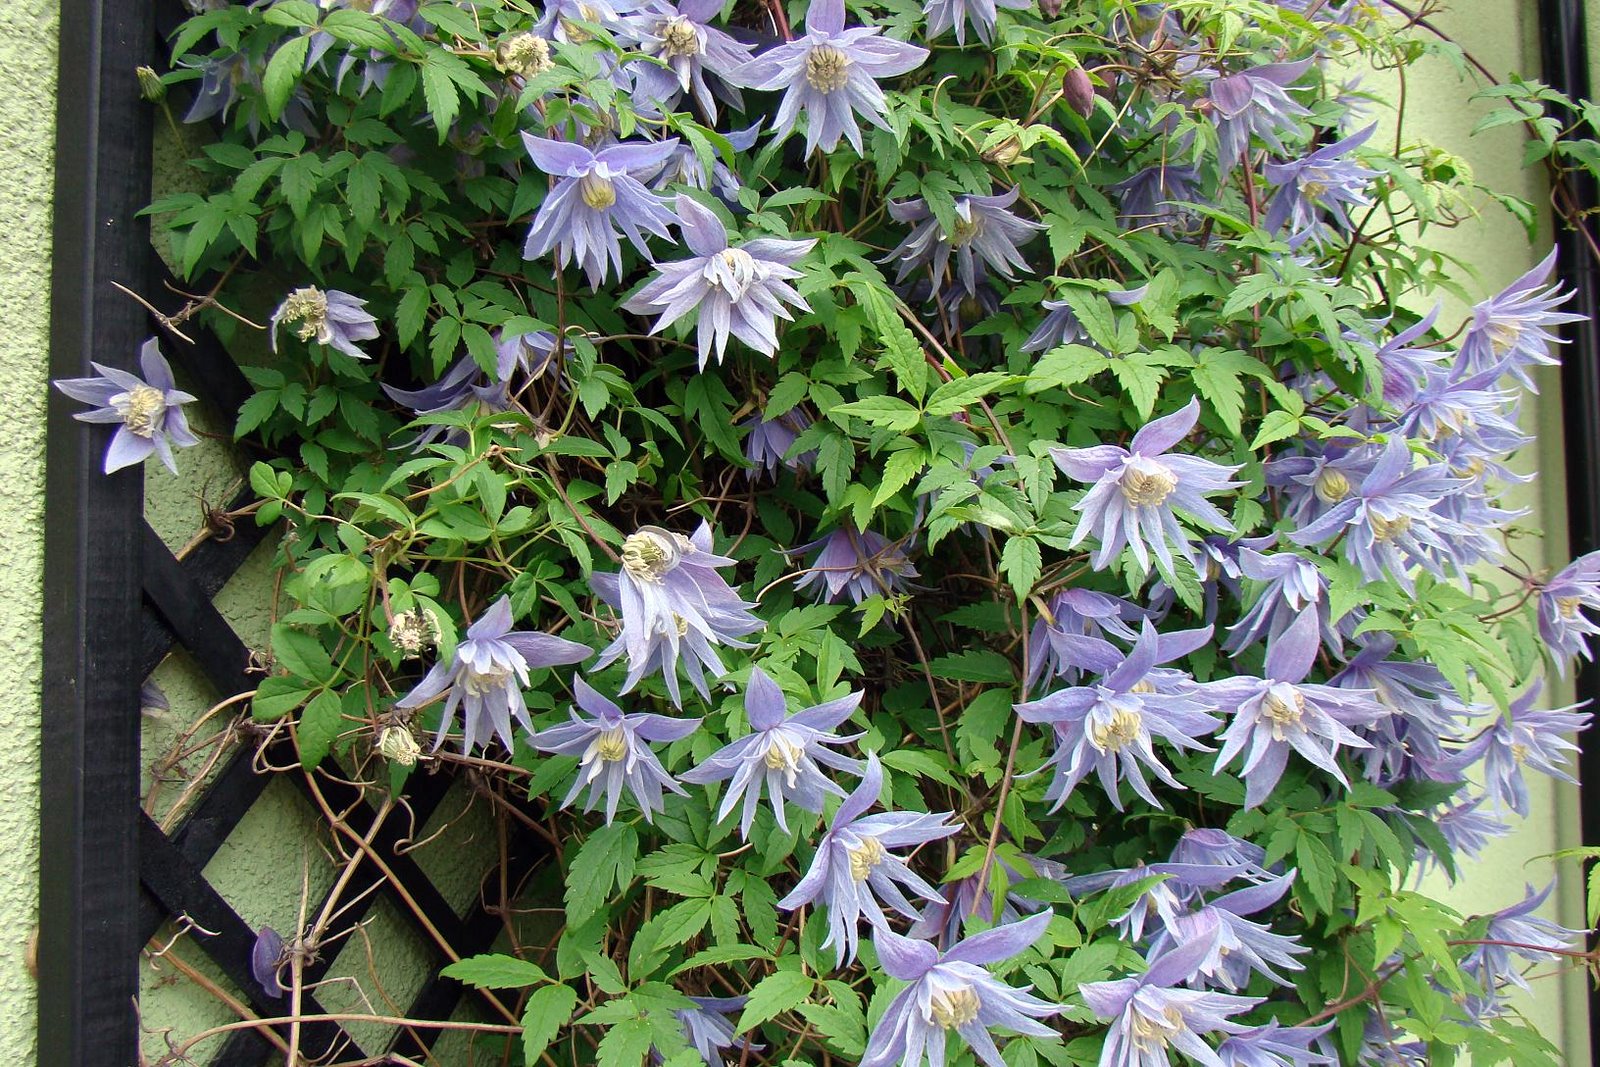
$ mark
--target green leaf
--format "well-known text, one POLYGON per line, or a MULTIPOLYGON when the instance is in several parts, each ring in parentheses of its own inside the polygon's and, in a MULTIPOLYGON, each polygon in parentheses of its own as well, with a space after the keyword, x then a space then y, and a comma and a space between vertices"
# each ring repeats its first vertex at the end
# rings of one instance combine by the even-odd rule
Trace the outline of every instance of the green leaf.
POLYGON ((596 1050, 596 1067, 640 1067, 653 1044, 651 1024, 645 1018, 631 1018, 614 1024, 609 1027, 596 1050))
POLYGON ((429 50, 420 69, 427 109, 434 122, 440 144, 444 142, 459 111, 457 85, 449 64, 462 62, 448 53, 429 50))
POLYGON ((1012 536, 1006 540, 1002 555, 1000 571, 1008 576, 1018 601, 1022 601, 1032 589, 1042 571, 1042 554, 1039 545, 1033 538, 1024 536, 1012 536))
POLYGON ((577 992, 563 984, 551 984, 537 989, 529 996, 521 1018, 524 1065, 532 1067, 571 1018, 578 1001, 577 992))
POLYGON ((275 121, 280 119, 295 86, 303 74, 310 42, 310 36, 302 34, 291 39, 279 47, 268 62, 262 81, 263 100, 269 118, 275 121))
POLYGON ((779 970, 764 978, 752 988, 736 1028, 736 1033, 742 1033, 787 1011, 792 1010, 806 1000, 815 986, 812 979, 796 970, 779 970))
POLYGON ((1263 445, 1292 437, 1300 432, 1300 417, 1281 410, 1267 412, 1255 437, 1250 446, 1252 450, 1260 449, 1263 445))
POLYGON ((318 638, 311 634, 280 622, 272 627, 271 638, 273 653, 278 664, 297 677, 322 685, 331 683, 335 674, 335 667, 329 655, 318 638))
POLYGON ((296 709, 308 699, 314 690, 307 688, 297 679, 280 676, 265 678, 259 685, 251 702, 252 717, 256 722, 265 723, 277 721, 296 709))
POLYGON ((598 829, 586 840, 571 861, 567 873, 565 900, 569 923, 576 926, 601 910, 609 900, 613 886, 624 887, 632 881, 638 848, 638 839, 635 830, 627 824, 618 823, 598 829))
POLYGON ((881 506, 918 476, 925 465, 925 456, 921 447, 911 447, 892 452, 884 467, 882 478, 872 500, 873 508, 881 506))
POLYGON ((986 396, 1007 385, 1023 379, 997 372, 981 372, 966 377, 956 378, 939 386, 927 400, 926 410, 928 414, 936 416, 950 415, 962 410, 986 396))
POLYGON ((341 731, 343 722, 341 701, 338 695, 330 690, 321 690, 306 706, 302 713, 297 733, 302 765, 307 770, 315 769, 328 754, 334 741, 341 731))
POLYGON ((441 974, 477 988, 512 989, 548 982, 549 978, 541 968, 531 962, 503 954, 483 954, 454 962, 443 969, 441 974))
POLYGON ((839 406, 830 413, 857 417, 875 426, 882 426, 897 432, 908 432, 921 422, 922 413, 906 401, 890 396, 873 396, 839 406))

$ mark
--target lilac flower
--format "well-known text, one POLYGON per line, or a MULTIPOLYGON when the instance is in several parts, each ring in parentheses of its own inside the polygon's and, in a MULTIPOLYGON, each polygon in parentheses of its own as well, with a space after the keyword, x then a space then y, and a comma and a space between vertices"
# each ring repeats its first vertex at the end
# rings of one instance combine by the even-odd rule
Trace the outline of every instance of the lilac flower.
POLYGON ((887 849, 913 846, 951 836, 961 827, 948 821, 951 813, 886 812, 873 815, 864 814, 878 800, 883 784, 882 768, 875 753, 869 753, 861 784, 840 806, 818 846, 805 877, 777 905, 789 911, 821 899, 828 909, 829 933, 821 948, 834 947, 839 968, 856 958, 859 920, 863 913, 875 928, 886 924, 882 904, 913 920, 922 916, 900 887, 934 903, 942 899, 936 890, 887 849))
POLYGON ((279 974, 279 967, 285 957, 283 937, 270 926, 261 926, 251 948, 250 965, 251 975, 267 999, 277 999, 289 991, 282 984, 279 974))
POLYGON ((923 10, 927 21, 927 34, 930 41, 940 36, 945 31, 953 27, 958 45, 965 45, 966 26, 970 22, 982 43, 987 44, 991 41, 997 18, 997 9, 1024 10, 1031 6, 1029 0, 924 0, 923 10))
POLYGON ((1600 610, 1600 550, 1582 556, 1559 571, 1540 588, 1537 602, 1540 634, 1559 672, 1564 676, 1568 662, 1578 656, 1589 659, 1593 656, 1587 637, 1600 633, 1600 629, 1583 610, 1600 610))
POLYGON ((1075 680, 1079 672, 1105 673, 1115 668, 1123 657, 1106 638, 1107 633, 1131 644, 1139 635, 1129 627, 1128 621, 1144 617, 1147 612, 1123 599, 1088 589, 1070 588, 1061 591, 1050 601, 1047 613, 1036 621, 1030 633, 1028 647, 1029 666, 1028 685, 1031 689, 1048 674, 1075 680))
POLYGON ((549 0, 544 5, 544 14, 532 28, 532 32, 538 36, 573 43, 584 43, 594 38, 584 24, 616 32, 622 28, 621 18, 639 6, 631 0, 549 0))
POLYGON ((846 522, 824 538, 793 550, 797 554, 822 545, 821 551, 795 587, 797 591, 817 587, 824 602, 834 602, 844 593, 857 605, 872 595, 893 595, 905 590, 905 579, 919 577, 898 542, 892 542, 871 531, 859 531, 846 522))
POLYGON ((55 388, 73 399, 94 406, 94 410, 73 415, 76 420, 95 424, 118 424, 104 457, 103 470, 108 474, 143 461, 154 452, 171 473, 178 473, 172 447, 188 447, 200 443, 189 427, 181 407, 197 398, 178 389, 170 365, 161 353, 157 338, 150 338, 140 348, 140 361, 143 377, 121 369, 91 362, 97 377, 55 380, 55 388))
POLYGON ((441 747, 459 706, 463 709, 464 729, 461 747, 464 754, 493 732, 509 750, 514 747, 513 718, 531 733, 533 729, 522 690, 529 682, 528 670, 580 662, 594 654, 587 646, 543 633, 514 631, 510 597, 501 596, 467 630, 466 639, 458 643, 451 660, 438 662, 412 691, 393 705, 398 709, 409 710, 421 708, 448 691, 433 748, 441 747))
POLYGON ((580 678, 575 679, 576 705, 592 717, 582 718, 575 708, 570 710, 571 721, 536 733, 532 746, 542 752, 581 757, 578 776, 560 807, 569 807, 585 785, 591 786, 584 811, 593 811, 604 792, 607 826, 613 821, 624 786, 631 793, 648 823, 653 813, 664 810, 662 788, 683 795, 683 791, 666 771, 648 743, 669 743, 690 736, 700 724, 700 719, 678 719, 646 713, 627 714, 580 678))
POLYGON ((748 430, 744 445, 745 456, 752 467, 745 472, 748 479, 755 480, 763 474, 774 476, 779 464, 794 470, 808 469, 816 460, 816 450, 802 452, 790 458, 789 454, 798 437, 811 425, 811 420, 797 407, 769 420, 757 413, 739 425, 748 430))
POLYGON ((1216 938, 1216 918, 1199 922, 1191 940, 1152 960, 1149 969, 1140 976, 1079 986, 1087 1007, 1112 1024, 1099 1061, 1099 1067, 1170 1067, 1169 1046, 1200 1062, 1215 1065, 1216 1055, 1199 1035, 1221 1031, 1235 1036, 1249 1029, 1231 1021, 1229 1017, 1253 1009, 1262 999, 1173 987, 1190 980, 1210 953, 1216 938))
POLYGON ((1275 1020, 1266 1025, 1239 1032, 1228 1037, 1219 1044, 1216 1054, 1223 1067, 1319 1067, 1338 1064, 1337 1056, 1311 1050, 1312 1043, 1320 1043, 1333 1025, 1332 1021, 1316 1027, 1283 1027, 1275 1020))
MULTIPOLYGON (((709 173, 695 146, 684 142, 679 144, 658 175, 650 183, 650 188, 660 191, 673 184, 681 184, 697 189, 708 190, 731 205, 736 203, 742 184, 738 177, 719 156, 713 157, 709 173)), ((754 146, 758 132, 764 120, 759 120, 743 130, 729 131, 724 135, 736 152, 747 152, 754 146)))
MULTIPOLYGON (((1441 810, 1429 818, 1449 845, 1452 856, 1476 859, 1491 840, 1507 835, 1511 828, 1507 822, 1489 813, 1479 810, 1488 798, 1484 796, 1477 796, 1441 810)), ((1419 845, 1419 856, 1428 859, 1436 858, 1431 851, 1419 845)))
POLYGON ((1239 551, 1240 569, 1246 577, 1266 583, 1249 609, 1229 631, 1229 636, 1222 646, 1227 651, 1236 652, 1262 640, 1271 643, 1308 609, 1318 615, 1324 641, 1336 650, 1341 643, 1328 618, 1327 581, 1313 562, 1307 558, 1284 552, 1267 555, 1243 546, 1239 551))
MULTIPOLYGON (((481 370, 469 354, 458 359, 435 384, 416 390, 403 390, 385 383, 381 387, 390 399, 423 417, 458 411, 505 411, 510 405, 505 381, 493 382, 481 370)), ((464 438, 461 430, 439 424, 425 427, 410 443, 415 451, 443 438, 452 444, 464 438)))
POLYGON ((291 292, 273 313, 270 329, 271 349, 276 354, 280 324, 291 324, 299 340, 328 346, 354 359, 368 359, 367 355, 355 342, 374 339, 379 336, 376 319, 365 311, 366 301, 338 290, 321 290, 315 287, 304 287, 291 292))
POLYGON ((873 1030, 859 1067, 921 1067, 925 1058, 930 1067, 944 1067, 949 1029, 957 1032, 986 1067, 1005 1067, 990 1030, 1000 1028, 1035 1037, 1054 1037, 1055 1031, 1035 1020, 1059 1013, 1062 1008, 1032 996, 1030 986, 1014 988, 993 977, 983 966, 1017 956, 1044 937, 1052 913, 1045 912, 1025 920, 976 934, 951 946, 942 955, 927 942, 899 936, 886 928, 879 928, 873 937, 881 965, 889 976, 912 983, 891 1001, 878 1026, 873 1030))
POLYGON ((1359 132, 1288 162, 1268 162, 1264 168, 1265 176, 1279 188, 1264 219, 1265 229, 1274 232, 1286 226, 1291 234, 1308 236, 1319 244, 1328 231, 1318 214, 1320 208, 1343 230, 1353 229, 1346 209, 1350 206, 1364 206, 1371 202, 1366 189, 1379 172, 1364 167, 1343 156, 1367 141, 1376 128, 1375 122, 1359 132))
POLYGON ((1387 575, 1409 592, 1414 586, 1409 571, 1416 565, 1438 576, 1445 577, 1444 562, 1455 562, 1459 547, 1451 543, 1450 536, 1463 531, 1459 524, 1439 514, 1435 506, 1445 497, 1460 490, 1462 486, 1442 463, 1414 467, 1414 456, 1403 437, 1394 434, 1358 488, 1347 487, 1348 494, 1316 519, 1290 535, 1297 543, 1314 546, 1343 532, 1344 553, 1368 581, 1380 581, 1387 575))
POLYGON ((680 776, 682 781, 703 784, 732 778, 718 813, 719 821, 727 817, 742 797, 741 836, 748 839, 764 784, 779 829, 789 832, 784 807, 786 801, 806 810, 821 813, 825 794, 846 797, 845 791, 824 774, 818 764, 860 775, 860 762, 830 750, 827 746, 848 743, 863 735, 840 736, 830 732, 850 717, 862 699, 860 692, 788 715, 783 691, 761 670, 753 667, 745 696, 745 709, 753 732, 723 747, 696 767, 680 776))
MULTIPOLYGON (((1369 352, 1379 367, 1382 377, 1383 398, 1389 404, 1399 407, 1408 405, 1421 387, 1429 367, 1446 358, 1446 353, 1433 349, 1413 347, 1413 343, 1431 331, 1440 311, 1438 304, 1417 322, 1380 343, 1364 331, 1348 330, 1342 335, 1344 340, 1369 352)), ((1388 326, 1388 320, 1368 321, 1367 326, 1374 334, 1388 326)))
POLYGON ((1135 942, 1144 940, 1148 926, 1153 936, 1176 935, 1178 921, 1201 896, 1203 891, 1213 889, 1237 878, 1255 876, 1252 866, 1207 862, 1193 864, 1174 862, 1156 863, 1071 877, 1064 881, 1064 887, 1076 896, 1129 886, 1147 879, 1153 880, 1113 923, 1124 940, 1135 942))
POLYGON ((885 130, 886 99, 874 79, 903 75, 920 66, 930 53, 925 49, 881 36, 881 26, 844 29, 845 0, 815 0, 806 15, 804 36, 771 49, 736 70, 728 80, 756 90, 785 89, 773 129, 779 141, 791 133, 800 112, 807 114, 806 155, 818 149, 832 151, 844 136, 859 155, 863 150, 861 134, 852 113, 885 130))
MULTIPOLYGON (((760 1052, 766 1047, 749 1039, 736 1037, 733 1022, 729 1017, 734 1013, 742 1011, 749 998, 743 996, 730 998, 688 997, 694 1007, 678 1010, 673 1013, 682 1028, 684 1036, 708 1067, 725 1067, 726 1061, 719 1050, 727 1048, 748 1048, 753 1052, 760 1052)), ((659 1063, 663 1058, 652 1049, 652 1059, 659 1063)))
POLYGON ((1263 847, 1236 837, 1223 830, 1212 828, 1193 828, 1183 833, 1170 858, 1174 864, 1215 865, 1242 869, 1241 876, 1255 878, 1271 877, 1264 866, 1266 853, 1263 847))
POLYGON ((1199 937, 1211 946, 1189 981, 1195 985, 1212 984, 1236 993, 1247 986, 1252 975, 1258 973, 1282 986, 1292 984, 1272 968, 1295 971, 1305 969, 1294 957, 1310 950, 1294 938, 1275 933, 1269 927, 1245 918, 1277 903, 1287 891, 1296 873, 1292 870, 1285 875, 1222 895, 1195 911, 1178 917, 1153 943, 1153 948, 1170 939, 1182 946, 1199 937))
POLYGON ((1530 809, 1530 800, 1523 774, 1524 765, 1562 781, 1576 782, 1567 771, 1566 752, 1578 752, 1578 746, 1565 737, 1586 729, 1592 717, 1589 712, 1577 713, 1575 705, 1549 710, 1536 709, 1543 683, 1536 681, 1523 696, 1512 702, 1508 711, 1460 752, 1463 767, 1483 760, 1486 793, 1496 806, 1504 806, 1526 818, 1530 809))
POLYGON ((673 703, 682 706, 677 671, 680 661, 697 691, 709 700, 704 671, 718 677, 726 672, 713 646, 753 647, 738 639, 763 629, 765 625, 716 571, 734 563, 733 559, 713 553, 710 526, 704 521, 691 537, 647 525, 625 539, 622 550, 622 569, 614 574, 593 573, 590 584, 598 595, 623 615, 622 634, 601 653, 595 668, 603 668, 626 652, 629 672, 622 692, 628 692, 649 672, 659 668, 673 703))
POLYGON ((1409 778, 1451 782, 1459 778, 1458 753, 1443 748, 1443 742, 1460 742, 1459 727, 1471 714, 1439 670, 1428 663, 1390 659, 1397 647, 1393 635, 1377 632, 1360 637, 1364 647, 1328 682, 1332 686, 1370 691, 1390 713, 1369 727, 1358 728, 1357 733, 1372 744, 1365 757, 1365 775, 1370 780, 1384 787, 1409 778))
POLYGON ((1225 168, 1231 169, 1239 163, 1253 134, 1280 155, 1286 151, 1279 138, 1281 134, 1293 131, 1296 119, 1309 116, 1310 111, 1292 99, 1285 90, 1308 70, 1312 62, 1310 58, 1296 62, 1268 64, 1214 79, 1207 89, 1219 142, 1218 158, 1225 168))
POLYGON ((777 349, 776 319, 793 320, 784 303, 808 312, 809 305, 788 282, 802 275, 791 266, 814 248, 816 240, 790 241, 761 237, 730 248, 725 228, 717 215, 688 196, 679 195, 677 205, 683 236, 694 257, 659 265, 659 274, 622 306, 636 313, 662 312, 650 330, 653 334, 692 312, 695 316, 700 370, 705 370, 714 343, 718 362, 722 362, 730 333, 764 355, 773 356, 777 349))
POLYGON ((897 283, 921 268, 928 268, 936 286, 942 286, 948 274, 951 255, 956 258, 956 279, 964 293, 976 293, 982 270, 979 260, 1008 281, 1015 278, 1014 269, 1030 270, 1018 247, 1046 228, 1041 224, 1024 219, 1008 210, 1020 197, 1020 187, 1015 187, 1001 195, 961 194, 954 198, 953 229, 947 232, 924 200, 888 203, 890 215, 898 222, 912 224, 911 233, 880 262, 898 261, 897 283))
POLYGON ((710 22, 721 14, 721 0, 681 0, 675 5, 667 0, 656 0, 648 9, 624 20, 623 35, 630 39, 638 51, 665 64, 642 63, 634 64, 634 101, 646 112, 673 108, 682 94, 691 94, 708 120, 714 124, 717 114, 714 93, 742 112, 743 100, 737 89, 725 83, 730 74, 751 59, 751 45, 743 44, 710 22), (708 85, 707 74, 713 75, 708 85))
POLYGON ((1050 449, 1053 460, 1071 479, 1094 484, 1074 508, 1082 513, 1070 544, 1074 547, 1093 533, 1100 543, 1091 560, 1094 569, 1104 569, 1125 547, 1130 547, 1142 570, 1149 571, 1149 549, 1170 570, 1173 565, 1171 548, 1197 567, 1195 552, 1188 535, 1178 523, 1175 508, 1212 527, 1230 532, 1235 529, 1223 514, 1204 497, 1238 487, 1228 476, 1239 469, 1196 457, 1169 452, 1195 428, 1201 408, 1194 398, 1183 409, 1149 423, 1135 434, 1128 449, 1113 445, 1050 449))
POLYGON ((524 132, 522 138, 531 160, 543 171, 557 178, 534 219, 523 250, 523 259, 537 259, 559 246, 559 264, 575 262, 582 267, 593 289, 606 280, 612 267, 619 275, 623 272, 618 229, 643 256, 648 254, 643 230, 665 239, 678 218, 659 196, 641 185, 656 174, 677 147, 676 138, 648 144, 614 144, 594 152, 579 144, 543 138, 524 132))
POLYGON ((1531 992, 1531 988, 1515 964, 1513 956, 1529 963, 1544 963, 1559 959, 1582 943, 1585 932, 1568 928, 1532 914, 1545 904, 1555 887, 1554 880, 1541 891, 1535 892, 1529 884, 1523 901, 1491 914, 1482 939, 1485 943, 1477 944, 1461 963, 1461 969, 1481 985, 1488 1000, 1494 1000, 1498 990, 1509 984, 1531 992))
POLYGON ((1584 316, 1555 310, 1572 297, 1573 290, 1561 291, 1559 284, 1549 284, 1555 265, 1556 252, 1553 248, 1546 258, 1498 294, 1474 306, 1472 320, 1463 339, 1458 358, 1458 369, 1465 374, 1501 368, 1530 390, 1538 391, 1527 368, 1554 365, 1560 362, 1550 354, 1550 343, 1566 343, 1548 328, 1583 320, 1584 316))
POLYGON ((1053 801, 1052 812, 1060 807, 1085 776, 1094 771, 1113 806, 1122 811, 1119 781, 1126 779, 1136 794, 1152 805, 1161 808, 1144 775, 1145 768, 1172 789, 1183 788, 1154 754, 1152 739, 1158 737, 1178 749, 1210 751, 1197 737, 1214 732, 1221 722, 1208 713, 1210 706, 1196 697, 1198 688, 1160 690, 1147 679, 1153 667, 1188 654, 1210 641, 1211 628, 1159 635, 1147 619, 1142 633, 1125 660, 1096 684, 1059 690, 1040 700, 1015 705, 1014 711, 1025 721, 1052 725, 1057 749, 1046 763, 1056 770, 1045 799, 1053 801))
POLYGON ((1140 170, 1127 179, 1110 187, 1110 191, 1119 195, 1118 223, 1130 226, 1154 226, 1167 229, 1174 227, 1184 216, 1186 211, 1180 204, 1196 201, 1200 177, 1199 168, 1195 166, 1163 163, 1140 170))
MULTIPOLYGON (((1066 344, 1082 343, 1089 337, 1068 300, 1044 300, 1041 305, 1047 312, 1045 317, 1023 344, 1021 350, 1027 353, 1044 352, 1066 344)), ((1147 284, 1133 289, 1103 291, 1102 296, 1114 306, 1128 306, 1140 302, 1149 288, 1147 284)))
POLYGON ((1000 903, 1000 910, 997 917, 994 906, 994 891, 998 872, 1003 872, 1008 886, 1017 882, 1034 879, 1061 880, 1066 874, 1066 868, 1061 863, 1024 853, 1002 846, 996 855, 989 877, 984 877, 981 871, 945 884, 940 891, 939 899, 924 906, 921 917, 909 927, 907 936, 947 944, 953 944, 960 936, 965 918, 975 916, 1001 924, 1016 922, 1025 913, 1035 913, 1048 905, 1009 888, 1000 903))
POLYGON ((1246 808, 1256 807, 1267 797, 1282 776, 1291 749, 1350 787, 1336 761, 1336 753, 1341 745, 1364 749, 1372 746, 1350 730, 1355 726, 1369 725, 1388 713, 1369 690, 1347 689, 1302 682, 1314 663, 1319 645, 1319 625, 1315 613, 1305 613, 1279 639, 1267 653, 1264 679, 1238 677, 1208 684, 1209 695, 1221 705, 1238 708, 1231 723, 1220 736, 1224 743, 1213 770, 1218 773, 1238 756, 1244 756, 1240 774, 1246 785, 1246 808))
POLYGON ((190 124, 220 116, 224 121, 239 96, 238 89, 241 84, 253 84, 255 81, 248 56, 239 52, 233 52, 204 61, 200 66, 201 79, 190 108, 182 118, 185 123, 190 124))
POLYGON ((540 379, 551 366, 560 345, 555 334, 549 331, 536 331, 524 333, 508 333, 502 328, 494 336, 497 359, 495 373, 501 383, 509 382, 513 373, 519 369, 530 379, 540 379))

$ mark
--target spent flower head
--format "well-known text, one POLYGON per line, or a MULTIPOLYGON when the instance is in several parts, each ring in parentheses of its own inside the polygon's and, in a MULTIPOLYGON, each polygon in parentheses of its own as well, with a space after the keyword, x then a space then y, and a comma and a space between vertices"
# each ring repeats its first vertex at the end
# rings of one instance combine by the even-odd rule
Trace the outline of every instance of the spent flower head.
POLYGON ((356 342, 374 339, 379 336, 376 319, 365 310, 366 300, 338 290, 322 290, 312 285, 291 291, 272 315, 270 330, 272 352, 276 353, 280 326, 290 326, 299 340, 324 345, 354 359, 369 358, 356 342))

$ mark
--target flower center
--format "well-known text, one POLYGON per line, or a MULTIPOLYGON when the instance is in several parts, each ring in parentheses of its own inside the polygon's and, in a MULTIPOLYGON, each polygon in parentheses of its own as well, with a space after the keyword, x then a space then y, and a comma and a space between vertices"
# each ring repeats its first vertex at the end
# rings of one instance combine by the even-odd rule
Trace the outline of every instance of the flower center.
POLYGON ((710 284, 723 290, 731 300, 736 302, 744 296, 756 279, 758 271, 757 263, 749 253, 740 248, 729 248, 711 257, 704 272, 706 279, 710 284))
POLYGON ((788 785, 792 786, 796 783, 799 766, 804 756, 804 746, 780 734, 773 735, 764 757, 765 766, 770 770, 783 772, 788 785))
POLYGON ((1382 542, 1390 542, 1396 540, 1407 532, 1412 522, 1410 517, 1402 515, 1392 519, 1387 519, 1375 514, 1370 514, 1369 519, 1375 540, 1382 542))
POLYGON ((1576 596, 1556 597, 1556 603, 1561 617, 1570 620, 1578 619, 1580 612, 1581 598, 1576 596))
POLYGON ((1152 507, 1161 505, 1177 487, 1178 479, 1169 469, 1158 463, 1149 463, 1147 469, 1129 467, 1120 478, 1120 489, 1128 504, 1137 507, 1152 507))
POLYGON ((1144 694, 1151 694, 1157 692, 1153 683, 1146 679, 1134 684, 1128 691, 1129 693, 1144 694))
POLYGON ((930 999, 930 1011, 934 1022, 947 1029, 969 1025, 976 1020, 980 1007, 980 999, 976 991, 969 986, 964 985, 952 990, 939 990, 930 999))
POLYGON ((811 87, 820 92, 829 93, 841 90, 847 83, 850 57, 840 49, 827 45, 818 45, 809 51, 806 62, 806 80, 811 87))
POLYGON ((1314 495, 1324 503, 1331 504, 1336 503, 1348 496, 1351 488, 1348 478, 1340 471, 1325 467, 1316 477, 1313 487, 1314 495))
POLYGON ((586 174, 580 180, 580 194, 583 201, 589 208, 596 210, 607 210, 616 203, 616 193, 614 185, 609 178, 594 174, 586 174))
POLYGON ((438 641, 440 634, 439 626, 432 613, 419 607, 396 615, 390 627, 389 636, 392 643, 408 658, 416 656, 438 641))
POLYGON ((1489 338, 1491 347, 1495 356, 1503 356, 1517 345, 1522 331, 1520 327, 1514 323, 1492 322, 1487 328, 1486 332, 1489 338))
POLYGON ((877 838, 868 836, 862 839, 861 845, 857 848, 848 850, 849 870, 853 881, 862 882, 868 878, 873 868, 885 858, 887 852, 877 838))
POLYGON ((1287 733, 1301 724, 1306 705, 1303 695, 1297 690, 1291 687, 1286 687, 1289 697, 1281 696, 1275 687, 1274 691, 1268 693, 1262 703, 1262 715, 1272 726, 1273 739, 1281 741, 1285 739, 1287 733))
MULTIPOLYGON (((592 40, 592 35, 573 20, 568 18, 561 18, 560 23, 572 43, 580 44, 592 40)), ((599 12, 593 7, 586 3, 579 3, 578 8, 578 17, 585 22, 597 25, 600 21, 599 12)))
POLYGON ((1131 1034, 1134 1046, 1142 1052, 1163 1049, 1171 1038, 1184 1029, 1183 1018, 1177 1008, 1168 1006, 1159 1017, 1147 1014, 1136 1007, 1131 1014, 1131 1034))
POLYGON ((159 427, 166 406, 164 392, 150 385, 139 385, 120 396, 115 404, 125 426, 132 433, 143 438, 151 438, 159 427))
POLYGON ((1524 764, 1530 750, 1526 744, 1518 742, 1514 742, 1509 746, 1515 763, 1519 765, 1524 764))
POLYGON ((950 243, 955 246, 963 246, 969 243, 980 234, 983 228, 981 218, 976 216, 970 217, 958 214, 954 221, 953 228, 948 235, 950 243))
POLYGON ((1123 748, 1137 740, 1142 730, 1142 717, 1138 711, 1119 707, 1110 717, 1109 721, 1096 723, 1089 731, 1089 738, 1094 747, 1103 752, 1118 752, 1123 748))
POLYGON ((620 726, 601 732, 594 743, 595 752, 602 761, 609 762, 614 762, 622 760, 626 754, 628 748, 624 731, 620 726))
POLYGON ((1302 180, 1300 184, 1300 191, 1303 197, 1310 200, 1321 199, 1328 191, 1328 185, 1318 180, 1302 180))
POLYGON ((326 330, 328 306, 326 295, 314 286, 293 290, 285 301, 282 310, 282 321, 299 324, 296 330, 297 337, 304 342, 320 336, 326 330))
POLYGON ((680 560, 680 552, 668 533, 646 526, 624 540, 621 553, 624 570, 636 580, 658 583, 677 566, 680 560))
POLYGON ((531 33, 523 33, 502 42, 497 49, 496 66, 501 70, 529 78, 552 68, 548 42, 543 38, 531 33))
POLYGON ((480 697, 496 691, 503 690, 513 673, 513 668, 508 664, 503 664, 497 661, 491 661, 490 665, 482 669, 471 666, 464 666, 459 677, 461 685, 469 695, 480 697))
POLYGON ((418 743, 407 728, 399 726, 390 726, 383 729, 379 737, 377 747, 379 754, 388 761, 406 767, 414 766, 421 751, 418 743))
POLYGON ((664 23, 659 30, 663 43, 663 54, 668 57, 689 56, 699 54, 702 50, 698 32, 694 24, 686 17, 678 16, 664 23))

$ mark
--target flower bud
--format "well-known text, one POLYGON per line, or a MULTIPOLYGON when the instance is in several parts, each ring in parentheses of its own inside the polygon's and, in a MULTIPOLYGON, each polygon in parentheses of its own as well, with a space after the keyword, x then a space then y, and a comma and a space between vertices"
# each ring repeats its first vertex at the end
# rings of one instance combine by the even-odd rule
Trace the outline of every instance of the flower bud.
POLYGON ((1016 162, 1021 157, 1021 141, 1014 135, 1007 137, 997 144, 982 152, 982 157, 985 161, 1003 166, 1008 166, 1016 162))
POLYGON ((1082 67, 1074 67, 1064 75, 1062 83, 1063 100, 1082 117, 1087 118, 1092 115, 1095 105, 1095 94, 1093 84, 1087 72, 1082 67))
POLYGON ((139 66, 135 71, 142 98, 146 101, 153 103, 161 101, 166 96, 166 87, 159 74, 149 66, 139 66))
POLYGON ((407 727, 400 726, 387 726, 380 732, 376 748, 379 754, 386 760, 399 766, 410 767, 415 765, 421 751, 420 746, 407 727))
POLYGON ((1063 5, 1062 0, 1039 0, 1039 9, 1042 16, 1046 19, 1054 19, 1058 17, 1062 9, 1063 5))

